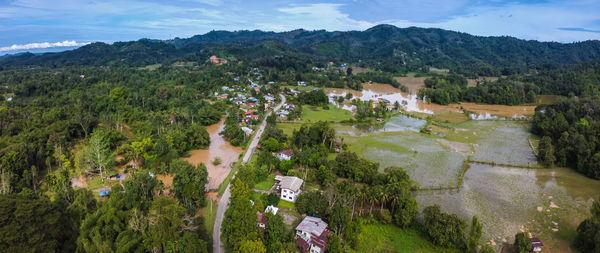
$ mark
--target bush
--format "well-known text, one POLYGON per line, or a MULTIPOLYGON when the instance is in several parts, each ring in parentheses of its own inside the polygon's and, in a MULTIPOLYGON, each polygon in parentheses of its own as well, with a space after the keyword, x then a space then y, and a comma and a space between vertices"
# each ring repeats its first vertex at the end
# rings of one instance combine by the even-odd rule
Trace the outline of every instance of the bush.
POLYGON ((215 157, 215 158, 212 163, 214 166, 220 165, 222 162, 220 157, 215 157))
POLYGON ((389 210, 387 209, 383 209, 378 212, 377 213, 377 218, 380 222, 384 224, 388 224, 392 222, 392 217, 389 210))
POLYGON ((268 195, 267 200, 268 205, 278 206, 278 204, 280 200, 280 197, 275 193, 273 192, 268 195))

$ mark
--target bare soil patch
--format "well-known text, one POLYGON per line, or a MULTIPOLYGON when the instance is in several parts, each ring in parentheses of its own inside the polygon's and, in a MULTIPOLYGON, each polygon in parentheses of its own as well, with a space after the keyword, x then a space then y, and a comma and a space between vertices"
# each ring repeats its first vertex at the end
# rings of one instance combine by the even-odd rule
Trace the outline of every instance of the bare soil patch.
POLYGON ((416 94, 420 88, 424 88, 425 87, 424 80, 428 77, 415 77, 414 74, 411 74, 405 77, 395 77, 395 80, 399 82, 403 85, 407 87, 409 89, 409 93, 414 94, 416 94))
POLYGON ((483 114, 488 113, 493 115, 505 117, 522 116, 530 116, 534 114, 536 106, 526 105, 528 106, 519 106, 497 105, 483 104, 467 102, 460 103, 460 105, 466 110, 473 113, 478 114, 483 114))

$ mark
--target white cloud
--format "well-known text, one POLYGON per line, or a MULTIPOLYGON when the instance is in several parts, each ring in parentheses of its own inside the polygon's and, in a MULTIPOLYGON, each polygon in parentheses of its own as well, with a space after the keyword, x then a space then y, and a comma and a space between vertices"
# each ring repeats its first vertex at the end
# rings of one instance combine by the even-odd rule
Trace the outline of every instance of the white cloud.
POLYGON ((24 44, 20 45, 14 44, 10 46, 4 47, 0 47, 0 52, 7 51, 16 51, 20 50, 39 49, 49 48, 62 47, 74 47, 83 46, 91 43, 89 42, 77 42, 73 40, 67 41, 66 39, 65 41, 52 43, 48 42, 34 43, 24 44))

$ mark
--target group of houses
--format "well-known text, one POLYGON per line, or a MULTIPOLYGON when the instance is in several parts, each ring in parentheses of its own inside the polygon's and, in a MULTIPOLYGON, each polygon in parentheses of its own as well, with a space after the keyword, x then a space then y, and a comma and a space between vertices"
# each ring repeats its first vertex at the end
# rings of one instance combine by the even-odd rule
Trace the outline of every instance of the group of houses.
POLYGON ((296 109, 295 105, 291 103, 286 103, 281 110, 277 112, 277 116, 281 118, 287 118, 290 112, 296 109))

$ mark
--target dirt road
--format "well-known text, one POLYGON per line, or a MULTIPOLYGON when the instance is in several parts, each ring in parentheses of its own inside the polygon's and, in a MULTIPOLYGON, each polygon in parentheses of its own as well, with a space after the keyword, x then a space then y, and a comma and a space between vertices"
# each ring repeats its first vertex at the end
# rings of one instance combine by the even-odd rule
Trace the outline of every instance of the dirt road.
MULTIPOLYGON (((225 212, 228 206, 230 197, 230 184, 228 184, 227 188, 221 197, 218 206, 213 229, 213 253, 224 253, 224 249, 220 238, 221 234, 221 227, 225 212)), ((264 130, 267 124, 266 121, 267 117, 273 112, 269 111, 265 116, 255 135, 248 148, 242 160, 243 163, 247 163, 251 158, 256 148, 264 130)), ((285 97, 280 94, 281 99, 281 103, 276 106, 273 111, 277 112, 286 101, 285 97)))

